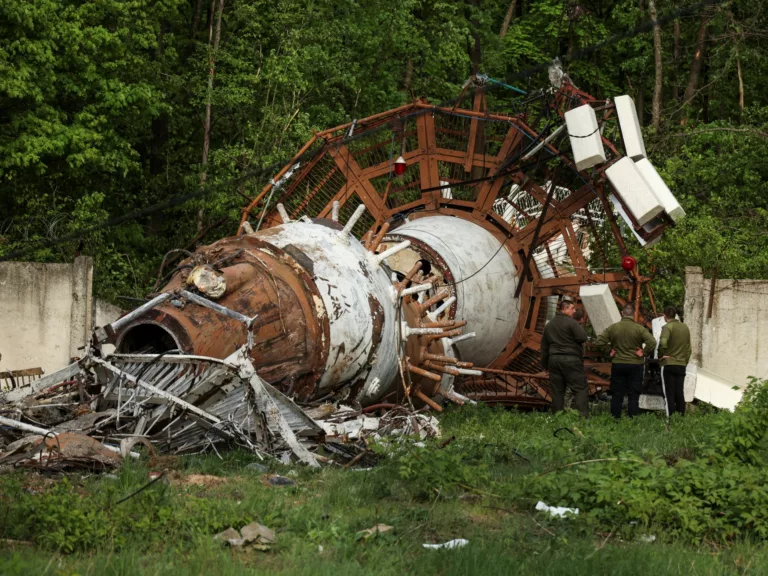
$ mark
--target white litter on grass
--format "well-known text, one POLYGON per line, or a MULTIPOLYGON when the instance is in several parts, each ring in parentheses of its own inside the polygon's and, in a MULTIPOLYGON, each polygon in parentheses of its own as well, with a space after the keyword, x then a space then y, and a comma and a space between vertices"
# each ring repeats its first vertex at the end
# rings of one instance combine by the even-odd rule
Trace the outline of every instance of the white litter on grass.
POLYGON ((546 511, 552 516, 564 518, 570 513, 575 515, 579 515, 579 508, 574 508, 560 507, 550 506, 546 504, 542 501, 539 501, 536 505, 535 509, 541 511, 546 511))
POLYGON ((651 543, 655 542, 656 538, 656 535, 652 535, 644 534, 638 537, 638 541, 645 543, 651 543))
POLYGON ((464 539, 456 539, 449 541, 442 544, 423 544, 423 547, 427 549, 453 549, 462 547, 470 543, 469 541, 464 539))

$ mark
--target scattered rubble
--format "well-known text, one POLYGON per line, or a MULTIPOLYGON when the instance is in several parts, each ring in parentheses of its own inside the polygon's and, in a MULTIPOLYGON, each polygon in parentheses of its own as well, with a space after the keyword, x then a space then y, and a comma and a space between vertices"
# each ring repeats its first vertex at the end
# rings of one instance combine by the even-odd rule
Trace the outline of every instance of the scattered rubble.
MULTIPOLYGON (((22 467, 58 471, 77 469, 108 471, 119 466, 126 457, 139 458, 143 450, 152 460, 205 451, 217 452, 222 448, 236 446, 251 451, 263 459, 274 458, 286 465, 295 460, 316 468, 322 462, 348 466, 374 466, 379 457, 368 450, 366 442, 387 437, 440 437, 437 420, 425 413, 427 408, 415 411, 401 405, 387 410, 381 416, 353 407, 329 403, 306 410, 260 378, 248 360, 246 346, 225 359, 171 353, 151 354, 114 354, 104 359, 92 353, 62 370, 0 397, 0 468, 22 467)), ((293 485, 295 481, 278 475, 264 475, 264 482, 272 486, 293 485)), ((252 463, 251 468, 262 474, 269 470, 264 464, 252 463)), ((194 477, 186 477, 185 483, 197 483, 194 477)), ((200 476, 203 485, 209 485, 208 477, 200 476)))
POLYGON ((275 474, 270 474, 262 477, 261 479, 264 484, 268 486, 275 486, 279 487, 290 486, 295 486, 296 482, 292 479, 287 477, 275 474))
POLYGON ((213 537, 214 541, 219 541, 234 547, 240 547, 250 545, 251 548, 263 550, 269 550, 271 544, 275 543, 277 539, 276 534, 270 529, 257 522, 253 522, 243 527, 239 531, 231 527, 218 534, 213 537))

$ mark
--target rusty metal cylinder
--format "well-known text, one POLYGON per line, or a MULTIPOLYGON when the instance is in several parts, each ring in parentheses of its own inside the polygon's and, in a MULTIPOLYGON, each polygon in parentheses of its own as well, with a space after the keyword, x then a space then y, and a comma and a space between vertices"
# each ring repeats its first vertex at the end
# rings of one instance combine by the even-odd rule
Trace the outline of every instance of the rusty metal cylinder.
MULTIPOLYGON (((184 262, 162 291, 178 293, 182 290, 192 290, 224 307, 254 320, 251 359, 261 377, 302 402, 346 391, 365 404, 383 398, 392 388, 398 371, 395 343, 395 310, 392 286, 387 271, 356 239, 328 221, 313 223, 296 221, 252 234, 224 239, 198 250, 192 258, 184 262), (207 295, 201 282, 190 282, 200 277, 199 266, 206 266, 206 280, 217 288, 216 299, 207 295)), ((116 345, 120 352, 151 351, 161 353, 175 348, 190 354, 225 358, 247 342, 247 329, 244 323, 192 302, 179 295, 126 325, 117 335, 116 345)))

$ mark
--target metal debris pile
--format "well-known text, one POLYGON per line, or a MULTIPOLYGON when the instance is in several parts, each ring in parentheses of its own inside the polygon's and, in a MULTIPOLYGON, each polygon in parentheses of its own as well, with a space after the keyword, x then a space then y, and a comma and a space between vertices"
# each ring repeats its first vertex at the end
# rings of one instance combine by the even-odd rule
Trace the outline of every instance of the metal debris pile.
POLYGON ((336 437, 348 440, 379 440, 387 436, 395 438, 416 436, 422 440, 431 437, 440 438, 440 431, 437 419, 427 413, 427 407, 413 412, 404 405, 396 405, 377 409, 384 413, 379 417, 368 415, 375 412, 369 409, 357 410, 347 406, 340 406, 338 410, 321 422, 322 427, 328 437, 336 437))
POLYGON ((366 442, 386 436, 440 436, 435 418, 399 405, 377 416, 371 411, 329 404, 305 410, 257 375, 248 357, 247 346, 223 360, 183 354, 114 354, 104 359, 92 354, 64 369, 40 379, 27 386, 0 394, 0 470, 19 466, 60 472, 75 469, 106 470, 119 466, 124 458, 141 456, 138 450, 146 449, 153 458, 157 454, 192 454, 238 447, 264 457, 274 457, 288 464, 292 459, 317 468, 319 461, 346 464, 372 465, 377 460, 368 452, 366 442), (315 453, 320 445, 327 446, 330 458, 315 453))

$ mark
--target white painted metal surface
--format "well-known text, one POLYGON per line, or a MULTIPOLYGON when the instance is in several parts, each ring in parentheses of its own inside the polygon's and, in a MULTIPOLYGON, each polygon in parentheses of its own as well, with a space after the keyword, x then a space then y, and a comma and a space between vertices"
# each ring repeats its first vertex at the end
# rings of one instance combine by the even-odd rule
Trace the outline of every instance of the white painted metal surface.
MULTIPOLYGON (((632 221, 615 195, 611 194, 609 198, 615 210, 624 221, 633 235, 641 246, 646 248, 650 248, 661 240, 662 236, 658 236, 651 241, 647 241, 640 236, 633 227, 632 221)), ((646 225, 644 227, 648 232, 653 228, 652 224, 646 225)))
POLYGON ((426 244, 443 259, 454 278, 455 284, 448 287, 455 290, 457 310, 455 319, 467 321, 467 329, 477 333, 477 337, 459 342, 455 345, 462 360, 486 366, 500 354, 512 336, 518 320, 520 302, 513 297, 516 285, 516 271, 511 257, 498 240, 483 228, 469 221, 449 216, 436 216, 415 219, 393 230, 392 235, 412 238, 426 244))
POLYGON ((274 227, 264 239, 281 248, 292 245, 302 251, 313 263, 313 277, 322 298, 323 313, 328 315, 330 332, 330 346, 325 371, 318 384, 321 390, 337 389, 340 382, 354 383, 361 378, 365 379, 360 401, 374 401, 390 391, 398 371, 395 343, 396 338, 395 307, 391 294, 391 282, 385 269, 377 264, 376 257, 367 251, 355 238, 323 225, 299 222, 274 227), (384 317, 380 343, 374 347, 374 323, 369 295, 375 300, 384 317))

